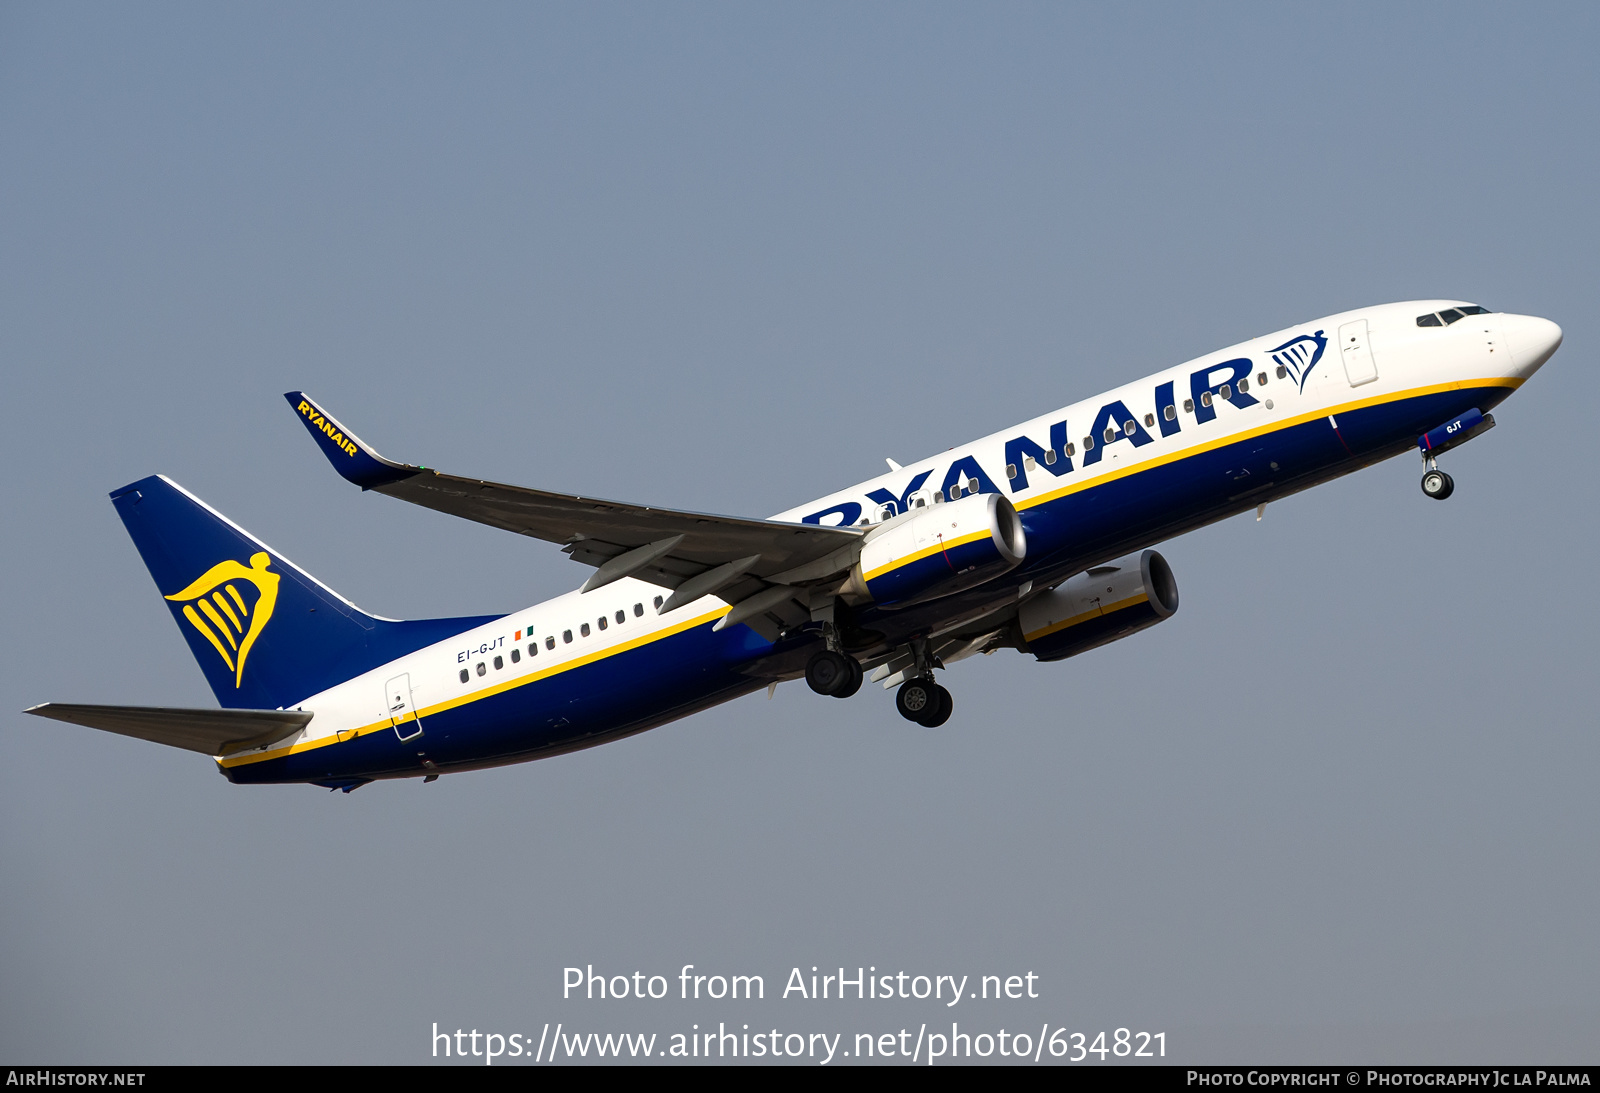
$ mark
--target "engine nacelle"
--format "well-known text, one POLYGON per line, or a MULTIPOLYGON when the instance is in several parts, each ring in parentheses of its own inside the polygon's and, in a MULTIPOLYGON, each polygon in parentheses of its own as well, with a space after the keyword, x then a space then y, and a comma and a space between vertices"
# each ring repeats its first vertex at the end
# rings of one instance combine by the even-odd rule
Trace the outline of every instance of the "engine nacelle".
POLYGON ((1172 616, 1179 606, 1178 588, 1170 566, 1157 551, 1147 550, 1094 568, 1021 605, 1018 618, 1024 650, 1044 661, 1055 661, 1079 654, 1146 628, 1172 616))
POLYGON ((1026 540, 1021 521, 1013 505, 1000 494, 973 494, 951 502, 915 508, 879 526, 865 536, 860 557, 845 586, 846 594, 887 607, 902 607, 958 592, 996 578, 1020 564, 1026 556, 1026 540))

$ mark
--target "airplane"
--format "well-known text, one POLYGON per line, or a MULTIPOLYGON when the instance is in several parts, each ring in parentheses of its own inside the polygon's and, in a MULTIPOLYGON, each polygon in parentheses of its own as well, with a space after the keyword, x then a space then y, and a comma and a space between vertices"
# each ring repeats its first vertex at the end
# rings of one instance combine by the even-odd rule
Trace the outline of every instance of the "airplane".
POLYGON ((1453 300, 1426 300, 1347 311, 1245 341, 904 467, 763 520, 653 508, 460 477, 384 458, 302 391, 284 396, 340 476, 359 488, 555 544, 591 572, 578 590, 506 615, 401 621, 368 614, 165 476, 145 477, 109 495, 222 708, 213 710, 44 703, 26 712, 207 754, 232 783, 304 783, 347 792, 378 779, 423 778, 549 757, 620 739, 778 683, 803 678, 816 694, 848 699, 869 679, 893 690, 900 715, 930 729, 951 717, 954 699, 934 676, 965 657, 1010 648, 1047 663, 1073 657, 1169 619, 1180 605, 1174 571, 1154 546, 1174 536, 1245 512, 1413 449, 1422 457, 1422 492, 1443 501, 1455 487, 1437 457, 1493 428, 1492 411, 1550 358, 1563 341, 1556 323, 1453 300))

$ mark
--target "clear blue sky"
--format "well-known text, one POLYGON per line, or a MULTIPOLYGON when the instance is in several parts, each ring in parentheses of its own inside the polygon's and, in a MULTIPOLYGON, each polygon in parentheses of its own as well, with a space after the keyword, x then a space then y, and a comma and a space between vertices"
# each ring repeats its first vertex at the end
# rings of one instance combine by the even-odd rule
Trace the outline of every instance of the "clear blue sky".
POLYGON ((430 1023, 525 1033, 546 1021, 669 1032, 720 1021, 882 1032, 949 1014, 925 1010, 561 1003, 561 968, 756 971, 775 989, 793 966, 1039 973, 1042 997, 963 1022, 1166 1030, 1174 1061, 1592 1061, 1600 1021, 1595 692, 1595 378, 1597 10, 1593 5, 5 5, 0 8, 0 361, 6 392, 0 747, 0 1061, 424 1061, 430 1023), (351 490, 330 474, 279 395, 303 387, 388 455, 461 473, 650 503, 761 516, 1234 341, 1352 306, 1441 295, 1556 319, 1567 344, 1497 415, 1501 428, 1449 457, 1456 497, 1428 502, 1407 457, 1168 544, 1184 608, 1164 626, 1062 665, 1002 653, 953 668, 956 716, 937 733, 908 727, 876 687, 840 704, 790 685, 608 747, 531 765, 342 793, 229 786, 203 758, 17 714, 42 700, 209 706, 211 698, 105 495, 146 473, 166 472, 368 609, 401 618, 512 610, 574 587, 586 574, 549 547, 351 490))

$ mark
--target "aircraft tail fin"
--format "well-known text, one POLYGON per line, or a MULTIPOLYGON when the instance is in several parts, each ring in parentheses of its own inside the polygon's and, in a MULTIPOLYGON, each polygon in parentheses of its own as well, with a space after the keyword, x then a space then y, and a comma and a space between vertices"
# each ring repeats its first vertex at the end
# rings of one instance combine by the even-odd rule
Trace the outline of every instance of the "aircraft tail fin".
POLYGON ((112 501, 220 704, 227 709, 283 709, 349 678, 494 617, 399 622, 369 615, 166 477, 157 474, 111 493, 112 501))

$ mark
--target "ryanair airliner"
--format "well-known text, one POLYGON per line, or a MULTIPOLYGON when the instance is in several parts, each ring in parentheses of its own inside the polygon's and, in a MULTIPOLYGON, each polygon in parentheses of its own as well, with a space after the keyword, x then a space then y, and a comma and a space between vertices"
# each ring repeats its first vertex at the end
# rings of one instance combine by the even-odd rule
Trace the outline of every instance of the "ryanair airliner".
POLYGON ((1494 427, 1493 410, 1549 359, 1563 340, 1554 322, 1438 299, 1344 312, 1233 346, 910 465, 764 520, 660 509, 464 478, 383 458, 302 391, 286 399, 337 471, 354 486, 555 544, 591 572, 578 590, 507 615, 399 621, 368 614, 165 476, 144 477, 110 496, 219 702, 220 710, 45 704, 30 713, 208 754, 233 783, 307 783, 347 792, 376 779, 423 777, 537 759, 618 739, 780 682, 803 678, 817 695, 849 698, 869 679, 893 691, 900 716, 930 729, 948 721, 954 702, 934 674, 971 655, 1010 648, 1048 662, 1072 657, 1170 618, 1180 604, 1175 576, 1155 544, 1413 449, 1421 456, 1423 493, 1443 501, 1455 486, 1437 458, 1494 427))

